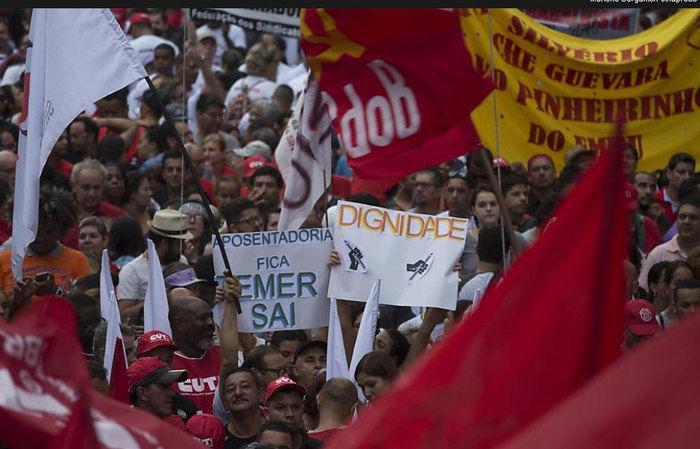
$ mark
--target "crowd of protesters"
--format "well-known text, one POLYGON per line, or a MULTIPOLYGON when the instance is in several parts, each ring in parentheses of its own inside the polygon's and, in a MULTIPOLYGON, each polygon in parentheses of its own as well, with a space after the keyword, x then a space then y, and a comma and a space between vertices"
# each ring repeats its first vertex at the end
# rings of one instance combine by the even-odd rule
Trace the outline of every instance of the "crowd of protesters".
MULTIPOLYGON (((351 193, 352 173, 340 149, 337 137, 333 136, 334 183, 301 227, 322 227, 326 211, 340 199, 418 213, 466 218, 469 230, 462 255, 454 268, 460 276, 456 311, 381 305, 374 349, 362 358, 352 374, 361 391, 347 378, 326 379, 326 329, 290 330, 257 335, 233 332, 240 284, 232 275, 219 287, 214 280, 212 232, 235 233, 276 230, 285 183, 273 157, 294 104, 305 84, 306 70, 295 42, 272 35, 247 32, 232 24, 188 20, 180 9, 113 10, 158 90, 152 93, 143 80, 101 99, 67 127, 53 148, 42 174, 37 238, 29 247, 23 268, 24 282, 16 283, 11 273, 10 243, 19 115, 23 99, 22 73, 27 42, 27 14, 20 9, 0 16, 0 187, 0 309, 6 321, 21 313, 36 295, 55 294, 67 297, 75 307, 80 341, 96 389, 107 393, 104 368, 106 323, 101 323, 99 305, 101 254, 107 248, 119 305, 127 355, 130 403, 191 433, 211 447, 277 449, 317 448, 385 392, 404 369, 474 309, 522 251, 545 230, 555 208, 598 157, 595 149, 576 147, 567 150, 564 167, 558 171, 550 155, 535 154, 526 161, 509 163, 486 149, 412 174, 388 190, 351 193), (143 333, 143 306, 149 280, 145 238, 152 240, 161 264, 170 307, 171 336, 157 330, 143 333), (176 133, 180 135, 202 185, 199 189, 183 161, 176 133), (215 318, 211 308, 219 302, 225 303, 223 318, 215 318), (488 180, 489 164, 500 181, 496 189, 488 180), (207 213, 204 199, 212 205, 213 223, 207 213), (175 122, 173 130, 164 119, 164 111, 175 122), (514 232, 502 232, 507 219, 514 232)), ((624 158, 629 238, 623 350, 672 327, 700 307, 700 175, 696 171, 697 148, 670 155, 667 165, 651 172, 637 171, 639 155, 634 147, 626 144, 624 158)), ((338 311, 347 353, 352 354, 364 303, 339 300, 338 311)), ((328 264, 339 264, 338 254, 331 252, 328 264)))

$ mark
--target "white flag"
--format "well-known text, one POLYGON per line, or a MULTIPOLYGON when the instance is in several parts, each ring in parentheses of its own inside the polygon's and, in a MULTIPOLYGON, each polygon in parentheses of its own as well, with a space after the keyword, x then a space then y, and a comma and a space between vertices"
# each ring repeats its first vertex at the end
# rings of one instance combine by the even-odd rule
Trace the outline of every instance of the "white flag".
POLYGON ((355 344, 351 361, 350 370, 351 375, 354 376, 355 370, 359 362, 364 355, 373 350, 374 341, 375 337, 377 322, 379 314, 379 300, 381 280, 377 279, 374 283, 370 294, 366 302, 357 337, 355 344))
POLYGON ((374 283, 369 297, 366 302, 354 347, 350 367, 348 368, 346 355, 340 323, 337 310, 337 303, 335 298, 331 298, 328 338, 327 369, 326 380, 336 377, 344 377, 356 384, 360 401, 365 401, 365 396, 354 378, 354 374, 357 366, 364 355, 373 350, 377 322, 379 314, 379 297, 381 280, 377 279, 374 283))
POLYGON ((169 308, 162 270, 158 255, 153 241, 147 238, 148 250, 147 248, 148 262, 148 268, 149 280, 144 303, 144 332, 149 332, 152 330, 159 330, 171 336, 172 334, 168 316, 169 312, 169 308))
POLYGON ((327 353, 327 364, 326 379, 341 377, 353 380, 353 376, 351 376, 349 371, 341 327, 337 310, 337 300, 334 298, 330 298, 330 308, 327 353))
POLYGON ((331 168, 331 118, 329 111, 330 106, 325 96, 319 90, 318 83, 310 72, 307 88, 299 101, 275 152, 277 164, 281 168, 285 181, 285 191, 278 226, 278 230, 299 229, 312 210, 316 202, 324 193, 331 182, 332 173, 331 168))
POLYGON ((12 245, 12 267, 15 278, 21 280, 22 266, 27 247, 36 237, 38 218, 39 178, 49 154, 58 138, 75 117, 98 100, 146 76, 146 72, 109 9, 34 8, 32 14, 30 32, 30 46, 27 52, 24 85, 24 105, 20 119, 19 154, 16 171, 12 245))
MULTIPOLYGON (((123 340, 120 325, 121 319, 111 275, 109 267, 109 261, 108 250, 104 249, 102 255, 100 278, 100 307, 101 317, 108 323, 107 327, 103 365, 107 372, 107 380, 110 381, 117 338, 123 340)), ((125 351, 123 360, 127 360, 125 351)), ((121 346, 122 352, 125 347, 121 346)))

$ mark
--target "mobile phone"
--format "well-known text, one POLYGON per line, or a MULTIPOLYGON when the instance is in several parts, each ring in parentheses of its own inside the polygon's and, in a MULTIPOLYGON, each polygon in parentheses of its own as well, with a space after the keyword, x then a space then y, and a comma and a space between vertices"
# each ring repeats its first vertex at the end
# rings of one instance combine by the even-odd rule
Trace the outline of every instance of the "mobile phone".
POLYGON ((40 272, 42 273, 38 273, 35 277, 35 280, 40 283, 44 283, 48 281, 52 282, 50 283, 55 283, 54 281, 54 277, 53 273, 47 272, 40 272))

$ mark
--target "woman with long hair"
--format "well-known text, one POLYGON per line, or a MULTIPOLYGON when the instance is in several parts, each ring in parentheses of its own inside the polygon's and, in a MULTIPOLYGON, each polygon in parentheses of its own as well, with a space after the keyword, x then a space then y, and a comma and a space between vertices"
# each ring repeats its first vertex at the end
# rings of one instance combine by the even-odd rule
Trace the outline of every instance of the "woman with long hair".
POLYGON ((371 403, 386 393, 394 380, 398 375, 398 368, 395 362, 387 352, 378 350, 374 350, 366 354, 362 357, 357 366, 354 375, 356 381, 362 390, 369 403, 371 403))
POLYGON ((147 221, 151 219, 150 209, 152 205, 152 191, 150 186, 150 182, 146 175, 139 172, 133 171, 127 173, 123 208, 127 214, 139 223, 141 230, 141 234, 145 234, 148 229, 147 221))

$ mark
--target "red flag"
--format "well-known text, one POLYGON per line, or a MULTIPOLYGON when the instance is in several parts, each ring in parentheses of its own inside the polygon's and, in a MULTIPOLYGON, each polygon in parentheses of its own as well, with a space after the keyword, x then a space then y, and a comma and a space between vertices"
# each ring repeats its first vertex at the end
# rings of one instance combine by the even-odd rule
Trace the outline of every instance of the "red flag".
POLYGON ((310 66, 316 76, 325 95, 323 100, 341 140, 349 165, 359 177, 369 179, 404 176, 421 168, 438 164, 482 147, 469 113, 492 91, 493 84, 474 69, 464 41, 457 10, 430 9, 308 9, 301 12, 302 45, 310 66))
POLYGON ((329 449, 399 448, 403 449, 468 447, 476 449, 490 448, 519 431, 578 388, 618 357, 622 338, 625 280, 623 268, 627 242, 623 199, 622 150, 603 153, 598 162, 581 179, 555 213, 557 217, 536 243, 519 258, 496 287, 484 297, 479 308, 414 367, 399 379, 388 396, 381 398, 352 425, 329 442, 329 449))
POLYGON ((71 416, 63 430, 53 438, 48 449, 94 449, 99 446, 90 415, 90 411, 88 403, 88 399, 85 392, 79 392, 80 396, 74 404, 71 416))
POLYGON ((125 351, 124 353, 123 342, 118 336, 115 342, 115 348, 112 365, 109 389, 110 397, 111 397, 125 403, 129 404, 129 395, 128 390, 129 384, 127 372, 127 363, 124 357, 125 351))
POLYGON ((43 297, 11 324, 0 320, 0 439, 14 449, 33 449, 55 444, 83 429, 85 413, 75 414, 72 410, 81 410, 75 401, 84 400, 90 407, 90 416, 99 443, 97 448, 151 449, 176 447, 186 449, 202 449, 201 445, 184 432, 152 415, 90 390, 90 380, 77 335, 74 312, 70 303, 59 297, 43 297), (81 399, 86 391, 88 397, 81 399))
POLYGON ((700 439, 700 389, 697 385, 697 368, 700 363, 700 313, 683 323, 635 349, 605 371, 570 398, 498 449, 515 449, 526 448, 607 449, 698 448, 700 439))

